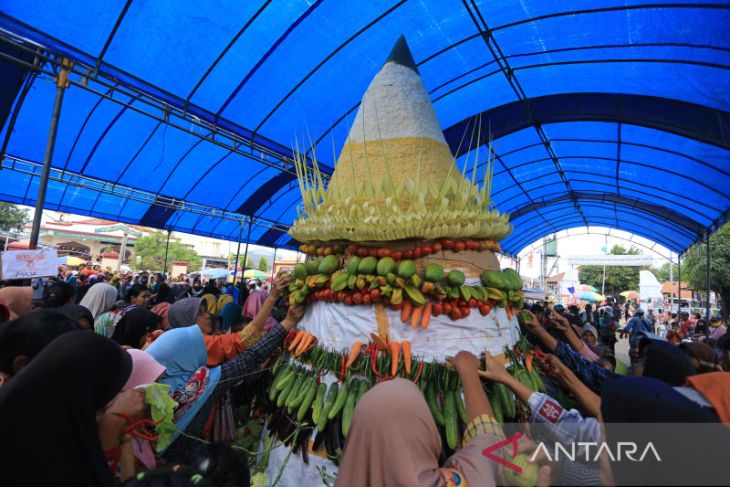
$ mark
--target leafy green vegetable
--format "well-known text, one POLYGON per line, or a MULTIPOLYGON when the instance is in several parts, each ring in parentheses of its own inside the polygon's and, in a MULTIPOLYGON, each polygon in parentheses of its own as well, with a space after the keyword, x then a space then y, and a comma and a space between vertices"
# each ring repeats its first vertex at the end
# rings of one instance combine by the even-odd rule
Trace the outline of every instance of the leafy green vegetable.
POLYGON ((155 383, 144 386, 146 403, 150 406, 152 420, 160 423, 156 426, 156 430, 159 436, 156 449, 160 452, 167 448, 174 438, 177 430, 173 420, 175 407, 179 404, 169 396, 169 385, 155 383))

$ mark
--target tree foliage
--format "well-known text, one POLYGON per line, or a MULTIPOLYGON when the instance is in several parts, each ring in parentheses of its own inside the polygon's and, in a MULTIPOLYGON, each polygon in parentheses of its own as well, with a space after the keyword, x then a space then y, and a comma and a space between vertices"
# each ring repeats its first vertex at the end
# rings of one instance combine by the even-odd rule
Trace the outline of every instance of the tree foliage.
MULTIPOLYGON (((730 227, 727 223, 710 237, 710 255, 711 259, 710 274, 711 280, 710 289, 720 296, 723 316, 728 316, 730 301, 730 227)), ((684 255, 682 263, 682 280, 687 282, 690 289, 702 292, 703 300, 706 292, 706 243, 698 243, 691 247, 684 255)))
POLYGON ((266 258, 262 256, 259 260, 259 264, 258 269, 263 272, 267 272, 268 268, 268 262, 266 258))
MULTIPOLYGON (((606 273, 605 294, 615 296, 624 291, 631 290, 638 290, 640 267, 626 266, 606 266, 606 273)), ((593 286, 600 292, 602 288, 603 274, 603 266, 593 265, 581 266, 579 270, 579 279, 581 283, 593 286)), ((627 249, 620 245, 615 245, 609 250, 609 255, 640 255, 641 251, 633 246, 627 249)))
MULTIPOLYGON (((246 264, 244 267, 244 269, 254 269, 254 264, 251 256, 248 256, 246 260, 246 264)), ((241 263, 243 263, 243 257, 241 257, 241 263)))
MULTIPOLYGON (((131 263, 135 268, 147 270, 162 271, 165 259, 165 247, 167 235, 160 232, 155 232, 151 234, 138 239, 135 242, 131 263), (138 265, 136 262, 138 255, 142 259, 138 265)), ((168 253, 168 266, 174 261, 178 261, 189 262, 188 271, 192 272, 200 269, 201 260, 197 253, 192 249, 175 240, 170 239, 168 253)))
MULTIPOLYGON (((657 268, 652 268, 650 269, 660 283, 670 281, 670 266, 669 262, 665 262, 661 267, 657 268)), ((673 279, 676 281, 678 278, 678 266, 672 263, 673 273, 673 279)))
POLYGON ((22 209, 13 204, 0 202, 0 230, 16 232, 21 230, 23 225, 29 221, 29 218, 27 210, 22 209))

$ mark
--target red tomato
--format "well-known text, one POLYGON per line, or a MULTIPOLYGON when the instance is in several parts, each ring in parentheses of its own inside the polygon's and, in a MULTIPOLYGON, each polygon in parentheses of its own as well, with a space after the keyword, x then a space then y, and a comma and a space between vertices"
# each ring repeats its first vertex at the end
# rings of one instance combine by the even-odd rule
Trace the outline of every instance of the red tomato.
POLYGON ((453 248, 454 252, 459 252, 464 251, 466 247, 465 243, 461 241, 458 241, 454 243, 453 248))
POLYGON ((437 303, 432 305, 432 315, 434 316, 438 316, 443 313, 443 305, 439 303, 437 303))
POLYGON ((452 320, 457 320, 461 318, 462 316, 461 312, 459 308, 455 308, 450 312, 450 316, 452 320))
POLYGON ((438 242, 434 242, 432 245, 432 249, 434 253, 437 253, 441 251, 442 249, 442 244, 438 242))
POLYGON ((450 239, 445 239, 441 241, 441 245, 442 245, 444 249, 449 250, 453 249, 455 245, 455 241, 450 239))
POLYGON ((417 247, 413 251, 413 258, 420 258, 422 255, 421 249, 417 247))
POLYGON ((353 298, 351 296, 347 296, 344 300, 344 304, 348 305, 352 305, 353 303, 353 298))
POLYGON ((358 305, 363 303, 363 297, 362 293, 358 292, 357 292, 353 294, 352 299, 353 304, 358 305))
POLYGON ((377 289, 372 289, 370 292, 370 297, 371 297, 373 301, 377 300, 381 297, 381 293, 380 289, 375 288, 377 289))
POLYGON ((374 248, 372 248, 368 250, 368 256, 375 257, 379 256, 378 255, 378 249, 374 248))
POLYGON ((362 297, 362 304, 363 304, 367 305, 372 304, 372 300, 371 295, 366 293, 362 297))
POLYGON ((467 307, 467 304, 465 300, 461 299, 460 298, 457 302, 457 306, 461 308, 466 307, 467 307))
POLYGON ((426 256, 431 254, 434 252, 433 251, 432 247, 428 245, 425 245, 420 248, 422 256, 426 256))
POLYGON ((411 259, 414 257, 413 250, 405 250, 407 251, 403 251, 402 256, 405 259, 411 259))
POLYGON ((351 244, 347 246, 347 252, 352 255, 355 255, 358 249, 356 245, 352 244, 351 244))
POLYGON ((368 255, 368 249, 364 247, 358 247, 357 251, 357 255, 360 257, 367 257, 368 255))
POLYGON ((464 308, 460 308, 460 310, 462 317, 466 318, 467 317, 470 315, 470 309, 467 307, 462 307, 464 308))
POLYGON ((483 304, 479 306, 479 308, 480 314, 483 316, 487 316, 491 310, 489 306, 485 304, 483 304))
POLYGON ((442 307, 444 315, 445 314, 449 314, 452 310, 453 308, 451 304, 449 303, 444 303, 442 307))
POLYGON ((381 258, 390 256, 392 254, 391 253, 390 249, 384 248, 380 248, 382 249, 378 249, 378 253, 377 257, 381 258))
POLYGON ((400 251, 394 251, 391 251, 390 255, 393 259, 397 261, 401 259, 403 255, 404 254, 400 251))
POLYGON ((402 308, 403 304, 401 303, 397 304, 391 304, 391 308, 394 310, 400 310, 402 308))
POLYGON ((478 307, 478 302, 475 298, 471 298, 468 302, 468 306, 471 308, 475 308, 478 307))
POLYGON ((346 297, 348 297, 348 293, 344 291, 341 291, 337 293, 337 297, 338 301, 343 302, 344 302, 346 297))

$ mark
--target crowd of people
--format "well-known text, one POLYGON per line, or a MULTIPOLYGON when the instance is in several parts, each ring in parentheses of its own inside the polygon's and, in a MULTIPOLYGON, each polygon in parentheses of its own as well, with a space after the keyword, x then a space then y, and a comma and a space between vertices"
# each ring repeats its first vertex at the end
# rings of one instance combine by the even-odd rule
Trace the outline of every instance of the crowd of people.
MULTIPOLYGON (((281 298, 292 277, 279 273, 267 292, 194 282, 167 283, 164 276, 141 275, 107 279, 96 274, 82 279, 81 274, 60 278, 46 288, 42 305, 34 306, 31 287, 0 287, 0 374, 0 437, 10 440, 0 463, 2 485, 182 485, 249 486, 249 474, 243 456, 228 445, 235 436, 234 390, 270 376, 266 365, 305 313, 301 305, 286 307, 281 298), (144 386, 163 384, 175 402, 173 434, 161 452, 156 442, 144 386)), ((604 423, 675 422, 730 423, 730 335, 724 332, 704 341, 689 340, 702 325, 699 320, 685 326, 681 316, 668 326, 683 338, 678 345, 655 333, 657 325, 637 307, 627 322, 618 319, 623 313, 609 304, 598 309, 536 305, 522 316, 521 328, 529 341, 545 353, 542 372, 547 392, 541 392, 513 378, 501 361, 487 353, 482 358, 464 350, 449 360, 461 379, 467 418, 461 447, 447 459, 441 453, 441 436, 422 393, 412 382, 397 378, 375 385, 357 404, 336 480, 337 486, 418 485, 505 485, 503 470, 482 452, 505 439, 505 428, 496 419, 481 379, 503 384, 528 409, 530 422, 578 426, 582 441, 602 439, 604 423), (630 365, 615 358, 616 334, 623 332, 630 336, 630 365)), ((624 470, 572 461, 552 462, 541 458, 537 485, 608 485, 627 482, 624 470)), ((572 441, 565 430, 556 429, 557 441, 572 441)), ((521 440, 519 450, 534 448, 534 443, 521 440)))

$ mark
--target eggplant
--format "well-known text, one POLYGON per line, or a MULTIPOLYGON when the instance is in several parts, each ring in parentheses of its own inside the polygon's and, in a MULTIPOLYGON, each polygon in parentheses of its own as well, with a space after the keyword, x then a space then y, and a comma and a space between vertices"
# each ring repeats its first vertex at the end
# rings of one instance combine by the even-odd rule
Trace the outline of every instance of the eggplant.
POLYGON ((324 441, 326 434, 325 436, 324 432, 318 431, 317 435, 315 437, 312 449, 316 451, 320 449, 324 441))

